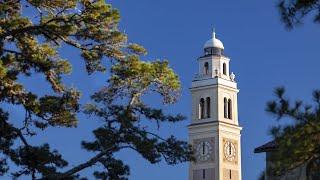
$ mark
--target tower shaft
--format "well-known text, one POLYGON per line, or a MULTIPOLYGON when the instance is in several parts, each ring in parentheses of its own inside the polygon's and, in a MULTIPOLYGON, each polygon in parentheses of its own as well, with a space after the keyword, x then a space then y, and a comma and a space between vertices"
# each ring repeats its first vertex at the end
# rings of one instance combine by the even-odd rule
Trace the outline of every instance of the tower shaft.
POLYGON ((216 39, 215 34, 211 39, 206 42, 204 48, 204 55, 198 59, 199 67, 198 73, 192 81, 192 86, 190 89, 192 97, 192 119, 189 127, 189 141, 194 147, 196 162, 190 163, 189 174, 189 180, 241 180, 241 128, 238 121, 238 116, 237 95, 239 91, 235 79, 235 75, 229 71, 229 65, 230 59, 224 55, 224 47, 221 41, 216 39))

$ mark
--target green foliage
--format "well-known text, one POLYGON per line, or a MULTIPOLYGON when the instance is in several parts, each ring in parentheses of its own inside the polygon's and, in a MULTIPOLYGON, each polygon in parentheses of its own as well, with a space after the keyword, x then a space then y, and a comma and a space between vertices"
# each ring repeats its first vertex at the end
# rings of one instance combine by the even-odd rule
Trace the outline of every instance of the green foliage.
POLYGON ((150 61, 142 61, 140 57, 148 52, 140 45, 127 42, 127 37, 118 28, 120 17, 119 12, 103 0, 0 0, 0 126, 0 176, 10 174, 16 178, 23 178, 29 176, 33 179, 79 179, 79 173, 84 169, 100 163, 103 168, 95 171, 93 175, 98 179, 127 179, 130 169, 123 161, 114 157, 114 153, 126 148, 135 151, 151 163, 156 163, 164 159, 168 164, 175 164, 193 159, 191 147, 185 142, 178 140, 173 136, 164 138, 147 128, 146 122, 155 124, 158 129, 161 123, 166 122, 174 123, 184 120, 183 115, 167 115, 161 109, 151 107, 144 103, 143 96, 152 93, 158 93, 163 99, 163 104, 171 104, 176 102, 179 96, 180 88, 179 78, 169 66, 167 61, 160 60, 150 61), (86 114, 99 118, 104 124, 93 131, 95 137, 94 141, 83 141, 82 145, 87 151, 97 153, 91 159, 68 170, 68 163, 57 150, 52 150, 48 143, 40 145, 28 143, 30 136, 39 136, 38 131, 45 131, 50 127, 76 127, 78 123, 77 115, 83 108, 86 114), (82 108, 79 104, 80 92, 63 84, 63 76, 71 73, 72 69, 69 59, 65 59, 58 54, 62 46, 71 46, 80 54, 86 65, 86 73, 91 74, 98 72, 109 71, 111 76, 104 88, 92 96, 93 102, 82 108), (33 76, 41 73, 53 91, 48 94, 40 96, 35 92, 28 91, 18 79, 22 76, 33 76), (25 109, 25 118, 21 120, 21 126, 13 124, 8 113, 3 110, 2 104, 8 104, 21 107, 25 109), (105 67, 102 62, 103 58, 109 60, 112 67, 105 67), (29 9, 29 16, 23 13, 22 9, 29 9), (10 166, 15 166, 15 172, 10 166))
MULTIPOLYGON (((287 98, 285 96, 285 92, 284 88, 277 88, 275 92, 277 99, 269 102, 267 106, 267 111, 273 115, 279 120, 284 118, 293 120, 290 123, 273 127, 270 132, 274 137, 277 143, 278 147, 276 151, 272 152, 271 160, 275 166, 269 173, 276 175, 281 175, 299 166, 320 160, 320 139, 320 90, 313 91, 313 104, 305 104, 298 100, 292 102, 287 98)), ((313 168, 319 170, 320 164, 313 168)))
MULTIPOLYGON (((62 159, 60 153, 59 155, 57 151, 50 151, 50 148, 48 144, 44 144, 44 145, 37 147, 31 147, 29 146, 21 147, 14 152, 14 158, 11 158, 12 161, 22 167, 22 170, 19 171, 14 173, 13 174, 14 177, 19 177, 22 175, 29 174, 33 174, 32 169, 37 169, 38 173, 45 175, 56 173, 56 169, 64 167, 68 165, 66 161, 62 159)), ((31 175, 35 177, 35 174, 31 175)))
POLYGON ((291 29, 296 25, 298 25, 302 24, 303 20, 306 16, 311 15, 313 16, 313 21, 316 23, 320 23, 320 1, 318 0, 280 0, 278 3, 278 7, 280 14, 282 22, 283 21, 287 28, 291 29))

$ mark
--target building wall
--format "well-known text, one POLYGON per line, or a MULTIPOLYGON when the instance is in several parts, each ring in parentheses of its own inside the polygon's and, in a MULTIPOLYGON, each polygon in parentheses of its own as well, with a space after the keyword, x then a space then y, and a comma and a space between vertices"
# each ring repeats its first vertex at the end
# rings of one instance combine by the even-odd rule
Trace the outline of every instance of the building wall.
POLYGON ((221 124, 219 128, 219 133, 220 139, 219 148, 220 160, 219 158, 220 164, 220 180, 241 180, 241 135, 240 133, 242 128, 241 128, 226 124, 221 124), (235 156, 234 160, 229 161, 226 157, 226 151, 229 151, 225 149, 226 142, 232 142, 235 146, 235 156))
POLYGON ((194 170, 193 175, 193 180, 214 180, 215 178, 215 169, 213 168, 208 168, 210 169, 206 169, 194 170))
POLYGON ((191 91, 192 95, 192 123, 200 123, 198 122, 204 123, 202 122, 217 121, 218 119, 218 113, 217 100, 218 102, 217 95, 217 89, 215 88, 204 86, 205 87, 195 89, 191 91), (201 119, 200 121, 199 117, 199 106, 200 100, 201 98, 205 99, 208 97, 210 97, 211 105, 211 114, 210 118, 201 119))
POLYGON ((275 167, 273 162, 270 160, 272 156, 272 152, 267 152, 266 155, 266 160, 267 158, 266 165, 267 170, 266 173, 266 180, 305 180, 307 179, 306 170, 306 165, 303 165, 294 169, 291 171, 290 171, 284 175, 279 177, 280 176, 274 176, 270 174, 270 171, 275 167))
POLYGON ((242 180, 241 179, 241 149, 240 134, 241 128, 233 125, 217 122, 212 123, 204 124, 189 127, 189 143, 196 146, 199 141, 204 141, 211 142, 213 149, 213 154, 210 156, 213 157, 204 162, 197 161, 190 163, 189 174, 189 179, 192 180, 207 180, 208 177, 215 177, 208 180, 242 180), (234 161, 229 161, 225 159, 225 148, 224 146, 226 141, 231 141, 236 147, 236 155, 234 161), (203 179, 203 170, 205 170, 205 178, 203 179), (231 171, 231 179, 230 178, 230 169, 231 171))

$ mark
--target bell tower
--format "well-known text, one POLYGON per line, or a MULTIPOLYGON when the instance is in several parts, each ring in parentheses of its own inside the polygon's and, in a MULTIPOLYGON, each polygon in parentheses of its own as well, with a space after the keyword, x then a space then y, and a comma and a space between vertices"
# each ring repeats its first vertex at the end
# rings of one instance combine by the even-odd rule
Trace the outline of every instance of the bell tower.
POLYGON ((215 32, 212 32, 212 38, 207 41, 204 46, 204 55, 198 58, 199 69, 192 82, 192 86, 190 89, 192 97, 192 118, 191 123, 188 127, 189 131, 189 142, 193 145, 196 159, 196 161, 190 163, 189 172, 189 180, 241 180, 241 128, 238 121, 238 116, 237 95, 239 91, 235 79, 235 75, 230 70, 230 59, 224 53, 224 47, 222 42, 216 38, 215 32))

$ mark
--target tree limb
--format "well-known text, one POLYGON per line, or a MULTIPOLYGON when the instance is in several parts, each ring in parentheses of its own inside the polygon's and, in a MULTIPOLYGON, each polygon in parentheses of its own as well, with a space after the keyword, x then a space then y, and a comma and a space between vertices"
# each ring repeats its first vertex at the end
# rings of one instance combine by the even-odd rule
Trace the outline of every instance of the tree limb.
MULTIPOLYGON (((98 154, 86 162, 79 165, 57 176, 58 175, 51 175, 48 177, 41 178, 41 180, 48 179, 46 178, 52 179, 52 178, 61 180, 69 177, 81 171, 82 170, 92 166, 96 164, 102 157, 106 155, 111 151, 115 148, 114 147, 110 147, 112 148, 106 149, 102 151, 98 154)), ((119 149, 131 148, 131 146, 121 146, 123 147, 119 147, 119 149)))

